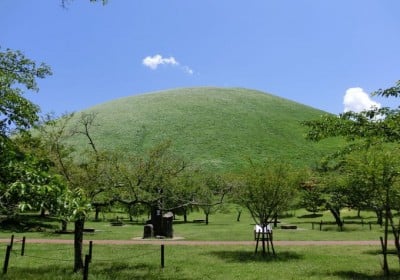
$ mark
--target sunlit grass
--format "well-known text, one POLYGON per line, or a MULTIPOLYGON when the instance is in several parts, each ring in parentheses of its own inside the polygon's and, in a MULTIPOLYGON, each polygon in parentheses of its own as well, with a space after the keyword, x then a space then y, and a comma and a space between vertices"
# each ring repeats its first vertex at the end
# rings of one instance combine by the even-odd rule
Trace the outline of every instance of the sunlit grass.
MULTIPOLYGON (((254 224, 247 212, 243 210, 240 221, 236 221, 237 213, 234 206, 227 206, 225 211, 211 215, 209 226, 202 223, 192 223, 196 219, 201 219, 205 216, 200 212, 190 213, 188 223, 184 223, 179 215, 174 226, 175 236, 187 240, 219 241, 224 240, 235 241, 254 241, 246 245, 199 245, 201 246, 171 245, 165 240, 165 268, 161 270, 160 253, 160 245, 133 244, 129 245, 100 245, 96 240, 123 240, 140 239, 143 233, 143 221, 147 217, 141 217, 131 224, 124 213, 107 213, 104 221, 94 222, 91 215, 86 224, 87 228, 95 228, 95 233, 85 233, 85 241, 93 240, 93 260, 90 266, 90 279, 248 279, 382 279, 380 246, 348 246, 340 245, 318 246, 285 246, 275 245, 276 256, 268 255, 263 258, 262 253, 254 254, 255 245, 253 233, 254 224), (111 226, 108 219, 114 219, 117 215, 124 222, 124 226, 111 226)), ((10 238, 11 234, 16 235, 7 275, 0 279, 82 279, 82 274, 72 274, 73 262, 73 245, 37 244, 28 243, 31 238, 73 239, 72 234, 56 234, 45 226, 48 231, 36 232, 21 232, 3 229, 0 232, 0 238, 10 238), (27 237, 25 256, 20 256, 22 235, 27 237)), ((360 219, 355 211, 343 210, 342 215, 345 220, 344 231, 340 231, 335 225, 325 226, 321 232, 319 228, 311 229, 311 222, 319 223, 321 220, 332 223, 333 219, 327 211, 314 216, 303 210, 289 211, 280 221, 278 227, 274 229, 274 240, 378 240, 382 233, 382 228, 374 223, 371 231, 367 225, 362 226, 360 219), (290 224, 299 226, 297 230, 280 230, 280 224, 290 224)), ((391 279, 398 279, 400 275, 397 257, 393 254, 389 256, 390 267, 392 274, 391 279)), ((365 224, 376 221, 372 212, 360 212, 365 224)), ((4 260, 7 243, 0 243, 0 259, 4 260)), ((47 217, 44 221, 57 226, 57 222, 47 217)), ((88 246, 85 242, 83 253, 88 254, 88 246)), ((31 216, 32 221, 38 221, 37 216, 31 216)), ((390 250, 394 249, 391 242, 390 250)))
MULTIPOLYGON (((277 256, 254 254, 253 246, 165 246, 165 268, 161 269, 160 254, 160 246, 152 245, 121 245, 115 246, 95 245, 93 249, 93 258, 89 268, 89 279, 209 279, 382 279, 382 272, 380 266, 381 257, 374 246, 281 247, 276 247, 277 256)), ((29 245, 26 250, 26 256, 12 255, 7 275, 4 279, 82 279, 82 275, 71 273, 73 264, 71 257, 71 248, 65 245, 46 245, 29 245)), ((389 258, 392 269, 392 280, 400 276, 396 257, 389 258)))
MULTIPOLYGON (((201 87, 171 90, 123 98, 95 106, 84 111, 86 113, 96 113, 96 120, 91 132, 97 148, 120 151, 125 154, 141 152, 164 141, 171 141, 174 152, 186 159, 189 163, 212 171, 235 172, 247 166, 249 157, 253 160, 263 160, 267 158, 276 158, 285 159, 297 166, 312 165, 326 152, 336 150, 338 143, 336 139, 315 143, 305 140, 306 128, 301 125, 301 121, 316 119, 325 112, 272 95, 253 90, 237 88, 223 88, 201 87)), ((80 137, 68 140, 79 149, 87 148, 87 141, 80 137)), ((77 113, 75 120, 80 117, 77 113)))

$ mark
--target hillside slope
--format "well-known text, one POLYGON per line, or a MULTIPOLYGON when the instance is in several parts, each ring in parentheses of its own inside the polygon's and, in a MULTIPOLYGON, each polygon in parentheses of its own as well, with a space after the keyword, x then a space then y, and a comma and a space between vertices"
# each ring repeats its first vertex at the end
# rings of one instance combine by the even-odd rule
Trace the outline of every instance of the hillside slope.
POLYGON ((93 129, 94 140, 103 148, 110 148, 128 152, 140 152, 156 144, 166 140, 172 141, 173 149, 178 153, 192 162, 213 170, 237 170, 247 164, 249 158, 256 160, 261 160, 268 157, 281 158, 292 161, 295 165, 312 164, 323 153, 334 148, 336 142, 327 142, 315 144, 304 139, 305 128, 299 122, 317 118, 325 112, 285 99, 258 91, 238 88, 222 88, 200 87, 178 89, 133 96, 119 99, 92 107, 83 112, 88 113, 93 112, 97 114, 96 119, 97 126, 93 129))

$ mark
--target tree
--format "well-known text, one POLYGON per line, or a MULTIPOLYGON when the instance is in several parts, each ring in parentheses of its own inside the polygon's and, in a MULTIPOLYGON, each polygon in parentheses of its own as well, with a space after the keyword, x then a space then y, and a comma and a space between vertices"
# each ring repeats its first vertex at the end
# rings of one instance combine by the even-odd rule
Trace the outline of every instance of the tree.
POLYGON ((39 90, 37 84, 36 79, 45 77, 52 74, 50 68, 43 63, 37 66, 35 62, 27 58, 19 51, 13 51, 9 49, 2 52, 0 48, 0 132, 1 142, 5 141, 5 137, 7 137, 12 129, 20 130, 29 129, 38 119, 39 107, 23 97, 24 89, 37 92, 39 90))
POLYGON ((315 179, 314 179, 306 181, 301 186, 300 201, 299 206, 314 214, 314 215, 318 212, 322 210, 324 205, 326 201, 323 197, 323 192, 322 188, 319 184, 315 179))
POLYGON ((280 213, 288 209, 292 202, 300 183, 300 177, 296 171, 287 164, 270 160, 262 164, 258 164, 252 163, 249 169, 242 175, 241 182, 235 191, 235 196, 238 204, 242 205, 248 209, 255 223, 264 226, 272 222, 273 218, 280 213))
POLYGON ((114 162, 112 156, 98 150, 92 137, 91 130, 95 123, 95 114, 82 114, 75 125, 71 121, 74 114, 69 114, 55 120, 50 116, 45 119, 40 129, 40 137, 46 146, 54 164, 53 168, 62 176, 69 189, 64 196, 60 198, 62 206, 59 211, 63 226, 63 230, 66 230, 66 225, 67 221, 74 221, 74 271, 77 272, 83 268, 82 245, 85 220, 94 203, 98 202, 99 196, 107 200, 111 200, 112 194, 104 195, 104 193, 112 190, 114 186, 111 178, 113 169, 112 164, 114 162), (76 137, 82 134, 87 140, 89 144, 89 148, 80 153, 80 160, 74 159, 74 148, 65 144, 65 141, 72 137, 76 137))
POLYGON ((24 90, 38 91, 37 80, 51 74, 50 68, 43 63, 37 66, 35 62, 27 58, 19 51, 13 51, 8 49, 0 52, 0 171, 0 211, 9 215, 13 215, 20 211, 28 209, 36 209, 43 207, 52 208, 55 202, 55 198, 62 190, 62 186, 56 176, 49 172, 50 163, 44 154, 31 153, 26 150, 26 145, 32 145, 33 139, 27 130, 33 126, 38 119, 39 107, 23 97, 24 90), (20 134, 11 137, 13 131, 20 134))
POLYGON ((233 178, 231 178, 226 175, 223 176, 219 174, 203 174, 201 181, 197 185, 197 206, 204 210, 205 218, 205 224, 208 225, 209 223, 209 216, 212 212, 220 210, 223 205, 223 202, 227 194, 230 194, 233 189, 236 182, 233 178))
MULTIPOLYGON (((362 155, 362 157, 367 157, 373 156, 367 164, 362 161, 355 161, 348 157, 343 166, 347 166, 347 172, 356 167, 357 176, 361 176, 361 178, 356 178, 353 176, 346 182, 351 186, 360 186, 367 189, 373 187, 369 191, 380 194, 384 193, 383 207, 385 214, 385 231, 382 243, 382 248, 384 255, 384 261, 383 268, 385 276, 389 274, 388 264, 386 256, 387 250, 387 239, 389 223, 390 223, 395 239, 395 245, 400 259, 399 230, 393 222, 393 216, 391 212, 391 202, 393 199, 393 190, 399 171, 392 155, 383 149, 376 149, 387 143, 394 143, 398 144, 400 140, 400 109, 392 109, 387 108, 373 108, 360 113, 352 112, 347 112, 338 116, 327 115, 318 120, 310 121, 303 123, 310 128, 307 135, 309 140, 319 141, 325 138, 332 137, 343 137, 352 144, 343 151, 348 154, 353 152, 354 143, 368 154, 362 155)), ((398 81, 395 86, 385 89, 380 89, 372 94, 385 97, 400 97, 400 81, 398 81)), ((354 171, 347 174, 354 175, 354 171)))
POLYGON ((188 206, 193 198, 192 190, 191 186, 187 184, 187 178, 184 174, 188 171, 186 162, 170 152, 170 142, 165 142, 153 148, 144 155, 140 156, 131 156, 119 162, 114 175, 120 187, 119 192, 115 195, 114 200, 127 205, 134 205, 136 204, 147 205, 151 213, 151 223, 154 228, 154 235, 173 237, 166 233, 166 229, 163 224, 163 213, 188 206), (182 187, 187 185, 187 188, 182 187))

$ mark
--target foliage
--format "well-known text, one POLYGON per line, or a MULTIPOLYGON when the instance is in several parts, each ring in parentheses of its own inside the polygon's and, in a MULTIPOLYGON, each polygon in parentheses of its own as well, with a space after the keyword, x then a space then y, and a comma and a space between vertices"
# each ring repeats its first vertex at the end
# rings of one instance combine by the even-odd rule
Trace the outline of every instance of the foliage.
POLYGON ((51 163, 45 154, 27 151, 26 146, 33 146, 37 144, 35 139, 30 136, 25 130, 33 126, 38 118, 39 107, 23 97, 24 90, 38 91, 37 80, 51 74, 50 68, 43 63, 37 66, 35 62, 27 58, 19 51, 13 51, 8 49, 0 52, 0 171, 0 211, 9 215, 14 215, 19 211, 30 209, 41 209, 53 210, 56 206, 56 197, 63 192, 63 187, 58 177, 49 171, 51 163), (18 130, 20 135, 11 137, 11 130, 18 130))
POLYGON ((38 91, 36 79, 41 78, 51 75, 51 71, 49 67, 43 63, 37 66, 35 62, 25 57, 24 54, 19 51, 15 51, 8 49, 4 51, 0 50, 0 135, 2 139, 11 128, 24 129, 31 127, 38 119, 39 108, 34 104, 22 96, 24 92, 23 88, 33 91, 38 91))
POLYGON ((300 176, 287 163, 268 161, 263 164, 251 164, 251 167, 243 174, 240 185, 236 188, 236 192, 235 196, 238 204, 245 206, 249 211, 255 222, 262 225, 270 223, 273 217, 284 211, 289 209, 295 196, 296 190, 300 183, 300 176))
MULTIPOLYGON (((5 156, 2 160, 4 164, 0 167, 0 211, 11 217, 20 211, 45 209, 53 213, 58 209, 58 197, 64 192, 65 188, 60 177, 50 172, 51 162, 44 157, 39 157, 34 153, 29 153, 18 147, 14 146, 5 156)), ((9 147, 19 141, 22 146, 21 140, 14 139, 12 144, 10 143, 9 147)), ((25 140, 31 136, 24 136, 25 142, 31 140, 25 140)))
MULTIPOLYGON (((388 228, 390 223, 394 236, 397 253, 400 260, 400 239, 398 227, 394 224, 392 212, 392 201, 398 201, 398 193, 397 178, 400 173, 398 155, 393 155, 393 144, 388 148, 392 148, 389 153, 385 143, 393 143, 397 144, 400 140, 400 109, 381 108, 373 108, 360 113, 350 112, 342 114, 338 117, 326 116, 318 120, 305 122, 305 125, 309 127, 308 138, 317 141, 330 137, 345 137, 351 144, 340 155, 342 160, 335 170, 344 180, 337 193, 342 197, 341 202, 347 199, 347 203, 351 206, 362 207, 362 200, 367 198, 367 203, 381 212, 385 211, 385 225, 384 236, 381 240, 384 259, 383 264, 384 273, 387 277, 389 273, 387 257, 388 228)), ((373 94, 387 97, 398 97, 400 92, 400 80, 395 86, 385 90, 379 89, 373 94)), ((332 211, 337 220, 338 212, 332 211)), ((395 150, 396 152, 398 147, 394 146, 395 150)))
POLYGON ((301 184, 300 193, 300 199, 299 206, 314 214, 322 210, 324 210, 324 205, 326 201, 323 197, 323 189, 314 178, 311 179, 301 184))

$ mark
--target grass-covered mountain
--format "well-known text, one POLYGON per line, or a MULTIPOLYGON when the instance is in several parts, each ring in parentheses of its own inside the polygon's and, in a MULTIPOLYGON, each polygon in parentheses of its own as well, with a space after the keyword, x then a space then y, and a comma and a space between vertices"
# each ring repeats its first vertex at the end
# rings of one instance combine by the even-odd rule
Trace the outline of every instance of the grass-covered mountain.
MULTIPOLYGON (((334 148, 335 142, 312 143, 304 139, 306 128, 301 125, 301 121, 319 118, 325 112, 285 99, 258 91, 239 88, 223 88, 201 87, 199 88, 186 88, 157 92, 118 99, 86 109, 85 113, 96 112, 96 126, 92 129, 93 137, 100 147, 120 150, 126 152, 141 152, 163 141, 171 140, 174 151, 194 163, 210 169, 221 171, 225 170, 234 171, 248 164, 248 159, 261 160, 268 157, 286 159, 297 165, 312 164, 325 152, 334 148)), ((83 141, 78 145, 85 145, 88 141, 83 141)))

